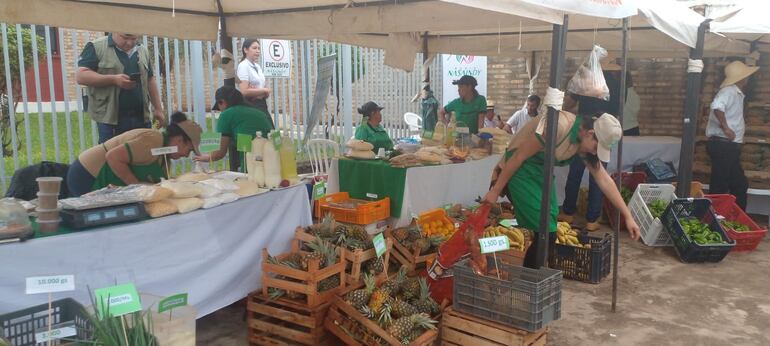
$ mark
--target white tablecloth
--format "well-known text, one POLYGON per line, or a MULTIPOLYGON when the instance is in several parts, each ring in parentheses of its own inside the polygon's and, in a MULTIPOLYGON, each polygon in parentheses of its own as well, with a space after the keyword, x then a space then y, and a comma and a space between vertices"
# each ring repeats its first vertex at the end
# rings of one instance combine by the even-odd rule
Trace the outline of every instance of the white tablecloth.
MULTIPOLYGON (((665 162, 672 162, 675 168, 678 169, 679 163, 681 144, 681 140, 675 137, 661 136, 631 136, 623 138, 622 171, 632 171, 634 165, 638 165, 654 158, 658 158, 665 162)), ((557 199, 561 205, 564 199, 564 192, 569 171, 569 166, 563 167, 555 167, 554 172, 556 179, 556 185, 557 199)), ((610 162, 607 167, 608 172, 612 173, 617 171, 617 147, 612 152, 610 162)), ((581 186, 588 186, 588 178, 589 174, 587 170, 584 173, 581 186)))
POLYGON ((287 251, 296 227, 311 224, 311 215, 306 187, 301 185, 283 190, 270 192, 211 209, 136 223, 31 240, 24 243, 0 245, 0 314, 47 302, 47 294, 25 295, 25 277, 35 276, 75 274, 76 292, 53 293, 53 299, 72 297, 86 305, 90 305, 87 285, 94 289, 133 281, 139 292, 163 296, 185 292, 189 294, 189 303, 197 309, 200 318, 242 298, 261 285, 261 249, 266 247, 272 255, 287 251))
MULTIPOLYGON (((500 159, 501 155, 492 155, 484 159, 457 164, 419 167, 412 167, 407 169, 401 215, 397 216, 396 227, 404 226, 410 223, 412 214, 416 214, 440 207, 449 203, 471 204, 479 196, 483 197, 489 189, 489 179, 495 165, 500 159)), ((327 191, 330 193, 339 192, 339 178, 338 163, 335 158, 328 173, 327 191)))

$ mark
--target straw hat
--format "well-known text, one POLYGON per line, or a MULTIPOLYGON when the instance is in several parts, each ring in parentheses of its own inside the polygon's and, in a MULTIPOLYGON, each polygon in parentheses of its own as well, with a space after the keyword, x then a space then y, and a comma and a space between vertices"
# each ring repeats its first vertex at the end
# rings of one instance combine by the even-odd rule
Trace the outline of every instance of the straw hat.
POLYGON ((621 124, 615 117, 607 113, 601 114, 601 116, 594 120, 594 129, 597 140, 598 140, 597 153, 598 158, 603 162, 609 162, 612 150, 622 138, 623 132, 621 124))
POLYGON ((720 87, 721 88, 734 84, 748 77, 757 71, 760 67, 752 66, 746 66, 743 62, 739 61, 734 61, 726 65, 724 70, 725 74, 725 78, 720 87))
POLYGON ((495 104, 494 101, 490 100, 487 100, 487 105, 486 109, 489 110, 491 110, 495 108, 495 104))

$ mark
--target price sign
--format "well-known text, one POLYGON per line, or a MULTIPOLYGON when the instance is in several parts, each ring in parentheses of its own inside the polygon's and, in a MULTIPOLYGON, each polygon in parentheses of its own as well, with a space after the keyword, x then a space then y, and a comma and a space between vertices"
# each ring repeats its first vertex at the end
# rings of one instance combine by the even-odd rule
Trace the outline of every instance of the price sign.
POLYGON ((326 182, 324 181, 319 181, 314 184, 313 189, 313 196, 314 200, 318 200, 325 196, 326 194, 326 182))
POLYGON ((75 290, 75 286, 74 275, 59 275, 57 276, 50 276, 30 277, 26 278, 26 294, 34 294, 47 293, 71 291, 75 290))
POLYGON ((65 326, 59 327, 50 331, 41 329, 41 331, 34 334, 36 343, 42 343, 50 341, 69 337, 77 335, 77 329, 73 321, 65 326))
POLYGON ((176 153, 178 152, 178 147, 176 146, 167 146, 169 147, 165 147, 153 148, 151 150, 151 154, 154 156, 158 156, 176 153))
POLYGON ((378 198, 378 195, 373 193, 366 193, 366 196, 367 198, 376 199, 378 198))
POLYGON ((275 131, 277 132, 272 132, 270 135, 270 139, 272 142, 275 149, 276 150, 280 150, 281 145, 281 141, 280 132, 279 132, 275 131))
POLYGON ((214 132, 208 131, 201 134, 201 139, 199 149, 201 153, 208 153, 213 152, 219 149, 221 144, 221 134, 214 132))
POLYGON ((252 144, 251 146, 252 137, 251 135, 245 134, 237 134, 236 140, 237 138, 236 147, 238 152, 242 152, 246 153, 251 152, 252 144))
POLYGON ((183 294, 178 294, 167 297, 160 301, 158 305, 158 313, 162 313, 171 309, 188 305, 188 293, 181 293, 183 294))
POLYGON ((510 248, 510 244, 508 236, 498 236, 494 237, 483 238, 479 239, 482 254, 490 253, 507 250, 510 248))
POLYGON ((469 134, 470 132, 468 127, 458 127, 454 130, 459 134, 469 134))
POLYGON ((505 227, 509 228, 518 226, 518 223, 516 219, 502 219, 504 220, 500 220, 499 224, 504 227, 505 227))
POLYGON ((111 316, 116 317, 142 310, 141 302, 134 284, 129 283, 95 290, 94 292, 97 303, 97 308, 103 316, 111 316))
POLYGON ((425 139, 433 139, 434 135, 434 131, 429 131, 425 130, 424 132, 423 130, 421 137, 425 139))
POLYGON ((380 257, 386 252, 387 248, 383 233, 379 234, 373 238, 373 243, 376 253, 377 257, 380 257))
POLYGON ((448 210, 452 208, 454 205, 451 203, 447 203, 449 204, 445 204, 443 207, 444 210, 448 210))

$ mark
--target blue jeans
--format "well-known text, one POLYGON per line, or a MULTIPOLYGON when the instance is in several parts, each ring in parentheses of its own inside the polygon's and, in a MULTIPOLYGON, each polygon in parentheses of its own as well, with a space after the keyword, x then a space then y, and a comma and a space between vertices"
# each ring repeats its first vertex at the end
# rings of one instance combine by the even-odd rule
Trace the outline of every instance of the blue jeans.
POLYGON ((70 197, 79 197, 84 194, 92 191, 92 187, 95 181, 95 179, 85 168, 77 158, 68 168, 67 179, 67 185, 70 193, 70 197))
POLYGON ((152 122, 145 122, 143 116, 131 116, 129 117, 119 117, 117 125, 114 125, 102 123, 97 123, 99 136, 99 144, 103 143, 112 138, 130 130, 141 128, 152 128, 152 122))
MULTIPOLYGON (((565 197, 562 208, 564 213, 570 215, 574 215, 577 210, 577 201, 583 176, 585 169, 585 165, 581 157, 576 156, 571 163, 565 190, 565 197)), ((601 211, 603 198, 603 194, 593 176, 589 176, 588 205, 586 217, 587 222, 596 222, 601 215, 601 211)), ((606 163, 602 164, 606 167, 606 163)))

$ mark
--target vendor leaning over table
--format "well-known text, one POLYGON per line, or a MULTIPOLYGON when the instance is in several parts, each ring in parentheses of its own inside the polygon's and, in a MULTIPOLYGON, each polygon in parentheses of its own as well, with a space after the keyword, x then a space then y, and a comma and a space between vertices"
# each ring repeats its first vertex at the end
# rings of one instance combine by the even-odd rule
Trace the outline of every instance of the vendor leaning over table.
POLYGON ((355 138, 364 141, 373 145, 374 147, 373 151, 377 153, 380 148, 384 148, 387 152, 393 149, 393 143, 385 129, 381 126, 382 118, 381 110, 385 108, 372 101, 370 101, 358 108, 358 113, 364 116, 361 123, 356 129, 355 138))
POLYGON ((451 119, 449 119, 451 113, 455 112, 457 126, 463 126, 468 127, 471 134, 477 134, 479 129, 484 127, 484 115, 487 110, 487 102, 485 97, 479 94, 476 89, 477 81, 473 76, 465 75, 458 80, 453 81, 453 84, 458 86, 458 97, 439 110, 439 116, 445 123, 449 123, 451 119))
MULTIPOLYGON (((514 206, 518 223, 521 227, 533 230, 538 230, 543 187, 544 147, 546 139, 546 118, 542 114, 526 124, 512 139, 504 156, 493 172, 491 189, 484 198, 485 202, 496 203, 499 196, 507 196, 514 206)), ((562 110, 559 115, 557 135, 555 139, 555 164, 561 166, 568 165, 575 156, 582 158, 590 172, 596 179, 600 188, 616 209, 620 211, 624 218, 630 235, 635 241, 639 236, 639 228, 622 198, 614 182, 599 161, 609 162, 611 149, 622 138, 622 128, 618 120, 609 113, 577 116, 562 110)), ((558 209, 556 191, 551 189, 550 222, 547 228, 550 232, 549 243, 554 244, 558 209)), ((536 237, 525 258, 525 266, 532 268, 535 264, 537 244, 536 237)))
POLYGON ((177 159, 188 156, 191 150, 197 152, 202 130, 199 125, 189 120, 184 113, 178 112, 171 115, 171 123, 165 129, 160 131, 152 129, 135 129, 114 137, 103 143, 86 150, 70 165, 67 176, 67 185, 72 196, 77 197, 88 192, 106 187, 110 185, 122 186, 139 183, 157 183, 162 178, 166 178, 166 173, 163 156, 152 156, 152 149, 173 146, 177 146, 177 152, 167 155, 171 159, 177 159))
POLYGON ((247 134, 253 137, 258 131, 263 138, 267 138, 270 131, 274 129, 273 123, 268 115, 261 110, 250 106, 245 103, 244 98, 240 91, 231 86, 223 86, 218 89, 215 94, 215 100, 216 104, 211 108, 214 110, 222 110, 216 125, 216 131, 222 135, 219 149, 209 154, 197 155, 193 159, 197 161, 209 162, 221 160, 227 154, 228 148, 231 150, 231 160, 236 153, 234 146, 238 134, 247 134))

